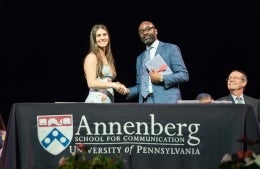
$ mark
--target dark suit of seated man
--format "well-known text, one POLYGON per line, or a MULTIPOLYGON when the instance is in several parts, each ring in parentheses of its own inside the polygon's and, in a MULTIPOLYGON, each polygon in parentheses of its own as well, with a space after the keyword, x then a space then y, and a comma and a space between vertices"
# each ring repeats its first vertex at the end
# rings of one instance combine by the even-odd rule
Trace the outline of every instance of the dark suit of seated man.
POLYGON ((245 95, 244 92, 245 89, 248 81, 246 73, 240 70, 232 70, 227 78, 227 87, 230 93, 229 95, 216 99, 219 101, 232 101, 232 103, 237 104, 247 104, 252 106, 259 124, 260 124, 259 114, 259 100, 256 99, 252 97, 245 95))

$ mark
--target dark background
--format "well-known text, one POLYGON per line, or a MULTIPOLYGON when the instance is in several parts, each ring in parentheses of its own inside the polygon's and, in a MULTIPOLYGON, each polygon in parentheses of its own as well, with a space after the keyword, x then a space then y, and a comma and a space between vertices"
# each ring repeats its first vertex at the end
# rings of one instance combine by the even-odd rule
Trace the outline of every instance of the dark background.
MULTIPOLYGON (((260 98, 260 91, 256 89, 260 85, 259 78, 260 71, 258 66, 260 37, 260 28, 259 24, 260 16, 258 1, 219 1, 215 2, 179 1, 159 1, 155 2, 147 1, 76 1, 70 1, 10 0, 1 0, 0 5, 1 18, 0 39, 1 44, 0 53, 0 111, 6 122, 13 102, 53 102, 57 101, 68 102, 83 102, 88 94, 88 90, 83 72, 83 60, 88 51, 90 28, 97 23, 102 23, 108 26, 111 36, 113 54, 117 63, 118 80, 128 86, 135 85, 135 63, 136 57, 145 47, 140 41, 137 33, 137 29, 141 21, 146 20, 153 21, 159 32, 158 36, 159 40, 176 44, 180 47, 182 54, 190 75, 190 82, 181 85, 183 100, 194 99, 199 92, 208 92, 216 99, 228 94, 225 79, 231 69, 241 69, 247 73, 249 80, 245 94, 256 98, 260 98)), ((135 102, 136 100, 126 101, 124 97, 116 94, 116 102, 135 102)))

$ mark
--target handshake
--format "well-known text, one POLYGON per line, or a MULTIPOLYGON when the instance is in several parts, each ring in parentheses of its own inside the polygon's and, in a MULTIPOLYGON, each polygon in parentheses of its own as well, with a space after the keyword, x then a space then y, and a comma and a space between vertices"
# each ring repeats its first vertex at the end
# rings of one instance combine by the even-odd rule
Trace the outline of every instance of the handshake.
POLYGON ((128 95, 129 94, 129 90, 128 87, 127 89, 125 85, 119 82, 112 82, 116 85, 113 87, 114 90, 120 94, 124 95, 128 95))

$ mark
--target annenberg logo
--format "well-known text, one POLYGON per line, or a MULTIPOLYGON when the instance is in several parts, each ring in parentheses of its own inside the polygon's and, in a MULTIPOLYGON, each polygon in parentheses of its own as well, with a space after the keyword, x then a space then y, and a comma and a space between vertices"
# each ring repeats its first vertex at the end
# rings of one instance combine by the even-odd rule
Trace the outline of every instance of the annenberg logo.
POLYGON ((147 135, 154 136, 165 135, 171 137, 183 137, 187 134, 187 144, 191 146, 197 146, 200 142, 200 138, 195 136, 198 133, 200 124, 196 123, 171 123, 171 122, 163 124, 155 121, 155 114, 149 114, 151 120, 147 122, 136 122, 128 121, 123 123, 121 122, 94 122, 90 124, 89 123, 85 115, 82 116, 77 129, 75 136, 79 136, 84 134, 87 136, 97 136, 120 135, 126 135, 145 136, 149 136, 147 135))
POLYGON ((37 129, 38 139, 41 145, 45 150, 54 155, 56 155, 60 153, 68 147, 70 142, 71 142, 73 134, 73 119, 72 115, 43 115, 41 116, 37 116, 37 129))

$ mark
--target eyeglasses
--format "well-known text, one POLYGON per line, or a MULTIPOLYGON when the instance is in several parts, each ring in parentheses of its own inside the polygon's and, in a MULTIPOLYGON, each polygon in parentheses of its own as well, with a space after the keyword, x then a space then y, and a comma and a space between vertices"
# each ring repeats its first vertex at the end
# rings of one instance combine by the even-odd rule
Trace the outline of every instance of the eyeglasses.
POLYGON ((139 30, 139 34, 144 34, 144 32, 148 31, 148 32, 155 28, 156 27, 146 27, 145 29, 141 29, 139 30))
POLYGON ((225 79, 227 80, 225 81, 234 80, 245 80, 243 78, 237 77, 229 77, 225 79))

